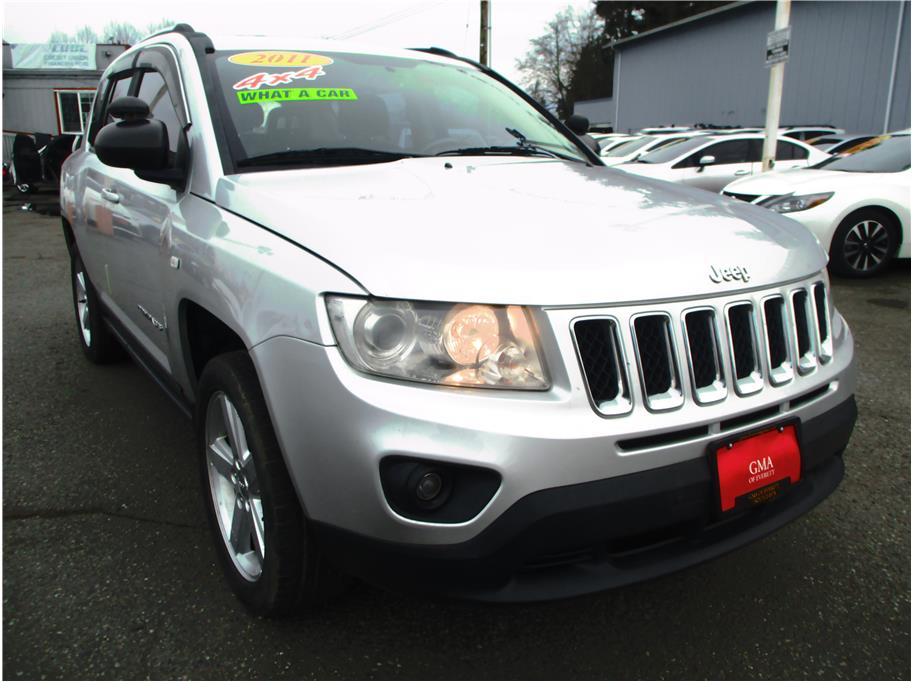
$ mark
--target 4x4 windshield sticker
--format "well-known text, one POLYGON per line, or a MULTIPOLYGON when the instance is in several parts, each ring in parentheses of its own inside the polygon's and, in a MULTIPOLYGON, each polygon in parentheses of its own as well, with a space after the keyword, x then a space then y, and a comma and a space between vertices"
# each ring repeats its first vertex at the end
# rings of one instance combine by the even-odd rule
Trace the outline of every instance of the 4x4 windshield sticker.
POLYGON ((240 91, 236 93, 240 104, 249 104, 268 101, 304 101, 315 100, 329 101, 358 100, 356 92, 349 88, 277 88, 276 89, 249 91, 240 91))
POLYGON ((277 67, 281 68, 296 67, 302 67, 333 64, 331 57, 303 52, 269 51, 257 51, 234 54, 228 57, 228 61, 235 64, 248 65, 256 65, 262 67, 277 67))
POLYGON ((246 89, 253 90, 260 88, 262 86, 275 86, 283 84, 290 84, 293 80, 304 79, 313 81, 320 76, 326 75, 321 64, 296 71, 288 71, 280 73, 272 73, 260 72, 247 77, 238 82, 233 85, 233 90, 242 90, 246 89))

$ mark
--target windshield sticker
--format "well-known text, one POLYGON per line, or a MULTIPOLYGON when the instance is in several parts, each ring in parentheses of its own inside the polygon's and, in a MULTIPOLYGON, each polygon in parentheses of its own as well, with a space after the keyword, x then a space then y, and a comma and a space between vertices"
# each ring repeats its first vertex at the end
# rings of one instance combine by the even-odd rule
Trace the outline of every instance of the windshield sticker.
POLYGON ((321 64, 296 71, 288 71, 280 73, 272 73, 260 72, 245 78, 233 85, 233 90, 245 90, 243 89, 255 90, 263 86, 275 86, 283 84, 290 84, 293 80, 304 79, 312 81, 321 76, 326 75, 321 64))
POLYGON ((235 54, 227 58, 231 63, 245 65, 256 65, 266 67, 300 67, 333 64, 331 57, 303 52, 265 51, 258 51, 235 54))
POLYGON ((237 97, 240 104, 249 104, 270 101, 306 101, 315 100, 330 101, 357 100, 358 96, 351 88, 278 88, 269 90, 247 91, 237 91, 237 97))

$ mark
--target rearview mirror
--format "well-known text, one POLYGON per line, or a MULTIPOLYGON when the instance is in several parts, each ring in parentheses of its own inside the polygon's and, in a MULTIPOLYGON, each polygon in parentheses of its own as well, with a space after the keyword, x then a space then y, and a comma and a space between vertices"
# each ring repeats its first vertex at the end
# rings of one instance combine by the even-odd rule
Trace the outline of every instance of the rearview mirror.
POLYGON ((713 165, 716 161, 715 156, 711 155, 704 155, 699 159, 698 163, 700 166, 713 165))

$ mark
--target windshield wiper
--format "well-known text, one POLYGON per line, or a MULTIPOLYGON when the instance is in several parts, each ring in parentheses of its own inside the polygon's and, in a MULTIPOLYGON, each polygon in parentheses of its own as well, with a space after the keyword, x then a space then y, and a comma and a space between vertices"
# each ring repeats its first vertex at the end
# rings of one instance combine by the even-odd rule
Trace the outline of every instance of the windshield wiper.
POLYGON ((297 164, 308 163, 313 164, 336 163, 369 163, 391 161, 407 158, 421 157, 425 155, 397 152, 352 147, 321 147, 321 148, 279 151, 241 159, 237 163, 238 167, 265 165, 297 164))
POLYGON ((580 158, 546 149, 542 146, 529 141, 527 137, 522 132, 517 129, 508 127, 504 129, 511 135, 517 138, 517 147, 524 149, 533 150, 541 153, 550 155, 555 158, 581 162, 589 165, 588 161, 580 158))
POLYGON ((496 145, 469 147, 447 150, 437 153, 436 156, 505 155, 524 156, 539 156, 586 163, 586 161, 570 155, 560 153, 529 142, 520 132, 514 129, 506 128, 507 132, 517 137, 520 141, 515 145, 496 145))
POLYGON ((507 145, 491 145, 487 146, 470 147, 447 150, 437 153, 436 156, 471 155, 504 155, 527 156, 546 156, 550 158, 562 158, 549 150, 507 145))

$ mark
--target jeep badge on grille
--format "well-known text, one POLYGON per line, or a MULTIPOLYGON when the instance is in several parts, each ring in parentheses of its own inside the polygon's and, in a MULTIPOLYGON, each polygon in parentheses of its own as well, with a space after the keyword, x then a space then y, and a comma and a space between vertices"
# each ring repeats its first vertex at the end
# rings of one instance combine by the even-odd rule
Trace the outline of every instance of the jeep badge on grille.
POLYGON ((750 276, 746 267, 740 266, 718 268, 711 266, 709 277, 713 283, 727 282, 735 280, 740 280, 746 283, 750 280, 750 276))

